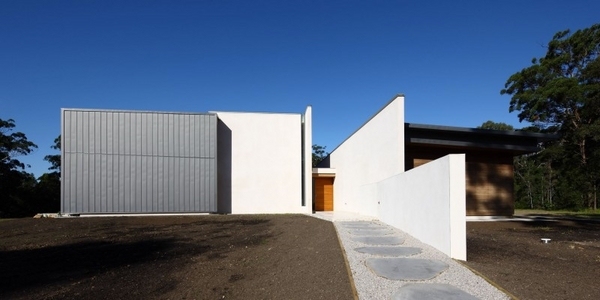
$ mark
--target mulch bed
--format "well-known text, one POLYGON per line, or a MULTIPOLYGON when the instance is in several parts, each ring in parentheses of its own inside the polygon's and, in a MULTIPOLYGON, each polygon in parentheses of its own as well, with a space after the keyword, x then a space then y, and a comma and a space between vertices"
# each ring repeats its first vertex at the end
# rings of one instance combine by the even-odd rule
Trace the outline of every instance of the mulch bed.
POLYGON ((566 220, 548 221, 541 220, 533 222, 467 222, 467 238, 468 260, 467 265, 483 274, 494 282, 520 299, 600 299, 600 223, 583 220, 578 221, 566 220), (542 243, 541 238, 551 238, 550 244, 542 243))
POLYGON ((61 298, 96 299, 352 299, 354 295, 341 248, 332 223, 301 215, 255 215, 251 216, 229 215, 208 215, 204 216, 30 219, 0 220, 0 299, 44 299, 61 298))

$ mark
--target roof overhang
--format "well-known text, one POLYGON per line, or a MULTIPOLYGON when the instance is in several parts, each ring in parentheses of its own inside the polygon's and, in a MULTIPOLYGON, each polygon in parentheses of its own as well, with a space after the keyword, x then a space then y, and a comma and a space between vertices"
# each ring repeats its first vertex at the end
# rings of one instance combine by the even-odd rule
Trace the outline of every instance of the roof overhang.
POLYGON ((557 139, 558 135, 547 134, 518 131, 493 130, 432 125, 405 123, 405 141, 407 146, 419 146, 450 148, 481 149, 508 152, 517 155, 536 152, 541 150, 540 145, 542 142, 557 139))

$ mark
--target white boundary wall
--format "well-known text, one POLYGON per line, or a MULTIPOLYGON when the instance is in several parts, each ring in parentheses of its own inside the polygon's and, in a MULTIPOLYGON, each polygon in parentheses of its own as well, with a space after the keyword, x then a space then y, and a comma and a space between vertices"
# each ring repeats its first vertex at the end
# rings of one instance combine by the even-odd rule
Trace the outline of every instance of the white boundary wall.
POLYGON ((394 176, 375 184, 379 206, 379 220, 402 230, 423 242, 432 246, 455 259, 466 260, 466 251, 465 158, 465 154, 453 154, 441 158, 401 174, 394 176))
POLYGON ((432 246, 455 259, 466 260, 465 154, 450 155, 404 173, 405 156, 404 133, 404 96, 398 95, 348 138, 329 155, 329 167, 337 170, 334 185, 334 210, 372 216, 399 229, 432 246))
MULTIPOLYGON (((252 113, 224 112, 214 112, 230 132, 230 141, 220 141, 218 145, 225 145, 230 144, 230 158, 219 157, 223 160, 229 160, 229 169, 219 169, 219 180, 230 180, 230 185, 225 188, 219 187, 219 197, 225 197, 230 199, 230 214, 279 213, 310 213, 312 209, 312 201, 302 206, 302 118, 302 114, 252 113), (222 195, 226 193, 231 195, 222 195)), ((218 139, 225 138, 219 134, 218 139)), ((221 156, 222 149, 218 149, 221 156)))
POLYGON ((329 154, 330 168, 336 169, 336 176, 334 186, 334 210, 352 212, 377 217, 378 211, 377 201, 372 184, 404 171, 404 96, 398 95, 387 104, 360 128, 329 154))

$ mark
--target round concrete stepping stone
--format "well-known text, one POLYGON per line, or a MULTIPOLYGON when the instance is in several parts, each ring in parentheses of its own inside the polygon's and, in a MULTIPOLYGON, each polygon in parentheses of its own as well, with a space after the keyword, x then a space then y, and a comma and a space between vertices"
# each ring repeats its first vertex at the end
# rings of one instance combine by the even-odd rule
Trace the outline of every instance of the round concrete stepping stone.
POLYGON ((445 284, 437 284, 434 283, 430 284, 408 284, 402 287, 392 295, 392 300, 414 300, 429 299, 452 300, 476 300, 478 298, 459 289, 451 285, 445 284))
POLYGON ((384 246, 379 247, 361 247, 353 249, 358 252, 363 253, 381 256, 408 256, 417 254, 421 253, 422 249, 414 247, 406 247, 384 246))
POLYGON ((449 268, 447 264, 436 260, 409 258, 370 258, 366 260, 366 265, 379 276, 392 280, 427 280, 435 277, 444 271, 449 268))
POLYGON ((358 237, 351 238, 355 241, 371 245, 398 245, 403 243, 405 241, 401 238, 396 236, 358 236, 358 237))
POLYGON ((367 224, 374 225, 378 225, 374 223, 369 221, 347 221, 345 222, 339 222, 339 224, 346 226, 363 225, 367 224))
POLYGON ((382 230, 387 229, 389 228, 378 226, 379 227, 372 226, 365 227, 367 226, 360 227, 356 226, 355 226, 353 227, 344 227, 344 229, 349 230, 361 230, 365 231, 370 230, 382 230))
POLYGON ((391 231, 393 230, 387 227, 381 226, 374 227, 376 226, 361 227, 357 226, 353 226, 351 227, 344 227, 348 230, 365 231, 373 231, 384 230, 391 231))
POLYGON ((352 229, 354 230, 349 230, 350 233, 354 235, 363 236, 380 236, 393 234, 394 232, 390 230, 386 229, 380 229, 366 230, 362 230, 352 229))
POLYGON ((372 229, 385 228, 384 226, 376 224, 369 223, 365 223, 363 224, 342 224, 343 227, 349 229, 353 228, 366 229, 372 229))

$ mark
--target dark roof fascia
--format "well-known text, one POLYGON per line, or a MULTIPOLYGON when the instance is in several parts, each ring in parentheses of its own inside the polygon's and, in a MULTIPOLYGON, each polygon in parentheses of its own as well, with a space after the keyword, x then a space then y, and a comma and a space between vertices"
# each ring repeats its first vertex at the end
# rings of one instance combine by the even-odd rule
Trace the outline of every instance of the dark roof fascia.
POLYGON ((506 144, 486 143, 468 142, 445 140, 430 139, 410 138, 407 142, 407 146, 412 145, 425 145, 442 147, 457 148, 471 148, 486 149, 501 150, 513 153, 520 154, 531 153, 536 152, 540 150, 540 148, 536 146, 532 146, 510 145, 506 144))
POLYGON ((461 133, 471 134, 476 135, 499 136, 509 136, 514 137, 535 138, 540 142, 554 140, 559 138, 560 136, 556 134, 548 134, 514 130, 515 131, 503 130, 495 130, 474 128, 458 127, 437 125, 421 124, 409 123, 405 123, 406 129, 424 130, 431 131, 439 131, 461 133))
POLYGON ((541 150, 540 143, 552 140, 559 138, 559 135, 516 131, 494 130, 432 125, 405 123, 405 140, 407 146, 414 145, 421 145, 431 147, 462 148, 479 149, 484 149, 510 152, 516 155, 536 152, 541 150))

